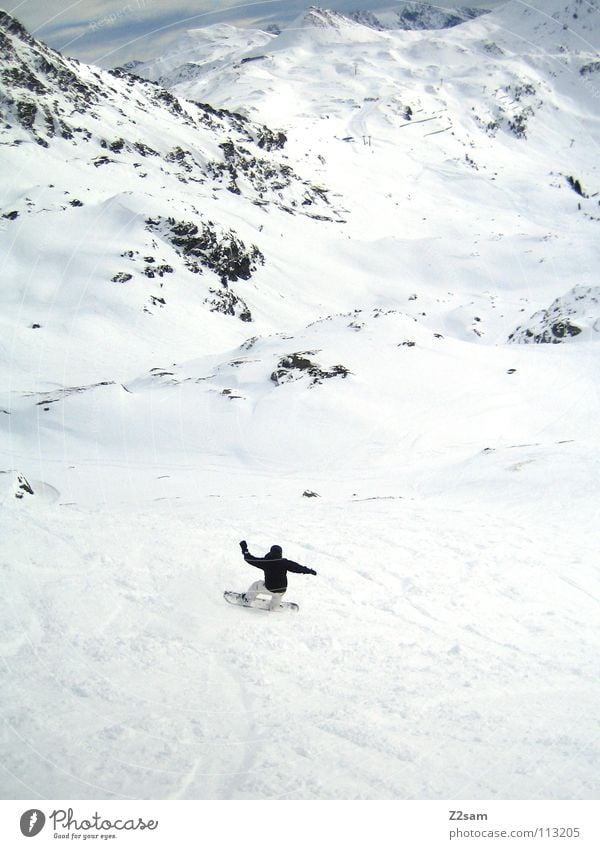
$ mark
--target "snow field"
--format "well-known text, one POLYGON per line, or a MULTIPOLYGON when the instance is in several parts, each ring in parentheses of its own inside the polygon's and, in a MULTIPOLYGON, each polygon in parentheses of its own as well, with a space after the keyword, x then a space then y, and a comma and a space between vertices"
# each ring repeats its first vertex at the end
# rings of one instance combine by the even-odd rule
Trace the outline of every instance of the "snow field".
POLYGON ((551 536, 543 519, 522 525, 499 510, 448 508, 409 499, 342 497, 303 499, 287 483, 271 495, 249 492, 237 498, 188 497, 92 511, 74 506, 23 506, 7 511, 14 529, 2 562, 5 587, 1 645, 6 673, 3 712, 10 757, 3 762, 4 797, 99 798, 594 798, 599 754, 593 742, 597 693, 597 573, 592 546, 579 525, 577 560, 561 526, 551 536), (227 608, 221 596, 222 588, 242 589, 256 577, 237 550, 237 537, 247 536, 253 552, 281 540, 286 554, 317 569, 318 577, 291 576, 288 596, 302 605, 299 616, 227 608))
MULTIPOLYGON (((176 55, 158 58, 148 73, 161 73, 179 94, 246 112, 286 131, 289 143, 269 161, 290 166, 308 182, 257 188, 241 169, 239 196, 205 171, 208 161, 223 163, 222 142, 238 131, 189 124, 128 80, 77 71, 104 91, 101 103, 77 113, 80 138, 39 147, 22 127, 3 128, 2 261, 0 444, 0 653, 3 663, 0 787, 5 798, 357 799, 594 799, 598 793, 598 419, 600 412, 596 357, 598 248, 595 77, 579 72, 594 57, 597 29, 563 30, 563 0, 536 17, 533 4, 515 3, 447 34, 379 33, 354 24, 331 32, 300 27, 275 40, 224 28, 191 33, 176 55), (184 222, 210 220, 263 251, 265 262, 248 281, 231 281, 228 289, 248 303, 254 322, 212 312, 205 301, 211 287, 224 288, 213 270, 193 275, 168 239, 144 227, 148 216, 184 222), (278 541, 288 556, 318 570, 317 578, 291 575, 289 597, 302 607, 298 616, 236 609, 223 602, 223 589, 242 590, 259 575, 241 560, 237 543, 244 537, 256 554, 278 541), (557 315, 580 321, 584 332, 560 345, 506 345, 516 326, 543 328, 558 297, 557 315), (215 69, 178 67, 199 41, 215 69), (128 145, 101 167, 94 162, 121 133, 128 145), (302 192, 314 185, 324 188, 330 203, 301 204, 302 192), (149 256, 175 269, 163 278, 143 276, 149 256), (190 173, 167 156, 179 146, 198 164, 190 173), (155 148, 159 156, 132 151, 136 140, 155 148), (523 110, 525 138, 509 128, 523 110), (576 194, 567 177, 581 179, 587 196, 576 194), (241 64, 267 48, 268 59, 241 64)), ((63 115, 74 105, 60 92, 63 115)))

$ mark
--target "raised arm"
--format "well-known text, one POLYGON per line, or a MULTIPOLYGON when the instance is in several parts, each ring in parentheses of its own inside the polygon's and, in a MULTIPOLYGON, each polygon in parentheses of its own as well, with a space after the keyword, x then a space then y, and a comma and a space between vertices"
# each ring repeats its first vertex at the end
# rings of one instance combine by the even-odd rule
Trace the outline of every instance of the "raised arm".
POLYGON ((247 544, 245 540, 240 541, 240 547, 245 560, 247 562, 251 565, 261 568, 260 564, 264 562, 264 558, 255 557, 249 552, 247 544))

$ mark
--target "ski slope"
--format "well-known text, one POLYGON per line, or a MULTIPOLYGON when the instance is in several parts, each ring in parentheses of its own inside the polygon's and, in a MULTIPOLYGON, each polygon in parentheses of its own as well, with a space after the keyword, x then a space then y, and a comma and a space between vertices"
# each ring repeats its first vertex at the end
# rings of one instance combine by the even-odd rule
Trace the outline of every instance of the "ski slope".
POLYGON ((3 794, 8 797, 240 799, 447 798, 594 798, 597 788, 597 754, 593 740, 597 698, 597 631, 598 579, 588 513, 582 508, 580 524, 540 497, 536 510, 505 511, 489 504, 451 505, 398 496, 376 496, 377 489, 305 499, 290 482, 256 488, 233 476, 228 490, 191 496, 188 490, 203 479, 202 469, 178 469, 166 483, 153 469, 154 489, 181 493, 122 503, 131 486, 132 468, 121 469, 122 499, 102 489, 113 468, 95 470, 106 504, 87 509, 78 505, 23 507, 4 516, 4 583, 12 591, 2 627, 2 652, 5 660, 4 713, 10 757, 3 761, 3 794), (235 537, 248 530, 256 549, 282 539, 286 553, 317 568, 318 577, 292 576, 288 596, 301 604, 299 616, 228 608, 220 595, 223 587, 245 588, 254 577, 240 558, 235 537))
POLYGON ((598 506, 599 502, 598 221, 597 3, 512 3, 444 33, 383 31, 315 9, 278 37, 220 27, 190 32, 178 48, 135 72, 158 77, 170 90, 59 58, 4 16, 0 20, 7 50, 2 80, 1 305, 0 473, 2 717, 1 796, 7 799, 595 799, 600 775, 598 506), (297 617, 229 607, 222 591, 244 590, 258 575, 239 555, 240 538, 257 554, 278 542, 288 557, 317 570, 318 576, 291 575, 287 598, 301 605, 297 617))

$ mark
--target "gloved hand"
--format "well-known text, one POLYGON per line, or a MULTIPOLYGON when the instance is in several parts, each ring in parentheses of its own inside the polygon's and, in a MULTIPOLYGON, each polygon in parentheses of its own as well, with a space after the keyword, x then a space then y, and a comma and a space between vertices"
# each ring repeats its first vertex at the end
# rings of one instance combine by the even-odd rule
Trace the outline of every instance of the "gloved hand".
POLYGON ((241 549, 243 553, 246 553, 248 550, 247 542, 245 540, 241 540, 239 544, 241 549))
POLYGON ((308 571, 309 574, 316 576, 317 574, 316 570, 310 569, 308 571))

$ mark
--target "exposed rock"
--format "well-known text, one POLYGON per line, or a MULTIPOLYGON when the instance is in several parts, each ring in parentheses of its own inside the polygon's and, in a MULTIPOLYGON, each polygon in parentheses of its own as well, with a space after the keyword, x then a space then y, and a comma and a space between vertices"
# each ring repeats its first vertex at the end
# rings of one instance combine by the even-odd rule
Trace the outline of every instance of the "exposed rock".
POLYGON ((31 130, 34 125, 37 112, 37 108, 34 102, 30 100, 25 100, 16 102, 17 117, 21 125, 25 128, 31 130))
POLYGON ((148 230, 162 235, 184 259, 186 267, 194 273, 199 273, 202 267, 214 271, 219 277, 223 286, 240 279, 248 281, 259 265, 264 264, 264 257, 255 244, 247 248, 234 232, 220 230, 211 221, 202 221, 199 225, 194 222, 177 222, 173 219, 147 219, 146 224, 148 230))
MULTIPOLYGON (((326 192, 323 188, 314 186, 299 177, 289 165, 255 156, 251 150, 231 140, 219 144, 223 154, 223 162, 214 161, 208 164, 207 170, 212 178, 226 183, 228 190, 235 194, 242 194, 244 190, 239 183, 243 180, 256 192, 259 200, 272 203, 289 211, 294 211, 300 207, 315 203, 328 206, 326 192), (281 195, 286 190, 287 198, 281 195)), ((267 136, 263 136, 262 140, 267 150, 271 149, 266 140, 267 136)))
POLYGON ((351 372, 342 365, 335 365, 325 370, 308 358, 315 355, 319 352, 311 351, 293 353, 280 359, 276 368, 271 375, 271 380, 278 385, 300 379, 306 376, 310 379, 309 385, 311 386, 322 383, 326 379, 337 377, 346 378, 351 372))
POLYGON ((238 296, 229 290, 218 290, 210 289, 211 297, 205 300, 210 306, 211 311, 220 313, 231 316, 234 316, 245 322, 252 322, 252 316, 247 304, 238 296))
POLYGON ((568 341, 582 335, 586 338, 600 338, 595 335, 600 333, 600 287, 579 287, 574 288, 567 294, 556 299, 549 307, 534 314, 526 325, 519 326, 508 338, 508 342, 525 343, 550 343, 555 344, 568 341))
POLYGON ((22 66, 18 66, 2 70, 1 76, 2 81, 13 89, 19 88, 23 88, 32 93, 39 95, 45 94, 48 90, 47 86, 43 84, 39 78, 29 68, 22 66))
POLYGON ((269 151, 282 149, 285 145, 287 141, 287 137, 282 131, 271 131, 268 127, 264 126, 260 128, 257 140, 257 144, 259 148, 269 151))
POLYGON ((197 165, 194 160, 193 155, 190 150, 183 150, 181 147, 177 146, 165 157, 166 161, 179 164, 186 172, 192 172, 197 165))
POLYGON ((15 498, 19 499, 23 499, 26 494, 33 496, 35 494, 33 489, 27 480, 23 475, 19 474, 17 478, 15 489, 15 498))
POLYGON ((585 198, 589 196, 584 192, 584 191, 581 185, 580 181, 572 176, 567 176, 567 181, 571 188, 580 196, 585 198))
POLYGON ((145 157, 148 156, 158 156, 160 155, 157 151, 145 144, 138 141, 133 143, 133 148, 136 152, 145 157))
POLYGON ((175 272, 172 266, 168 264, 161 264, 159 265, 151 265, 145 267, 143 272, 146 277, 152 279, 158 276, 162 278, 166 274, 170 274, 175 272))
POLYGON ((600 61, 592 61, 594 62, 587 63, 580 68, 580 73, 582 76, 589 75, 600 72, 600 61))
POLYGON ((365 26, 378 30, 395 29, 418 30, 438 30, 452 28, 481 15, 486 14, 489 10, 478 8, 461 7, 457 2, 454 8, 446 4, 440 4, 421 2, 406 2, 396 4, 393 18, 385 14, 367 11, 360 11, 347 13, 347 17, 365 26))

